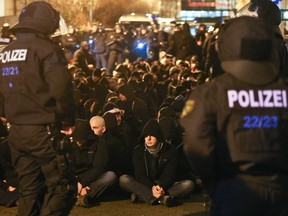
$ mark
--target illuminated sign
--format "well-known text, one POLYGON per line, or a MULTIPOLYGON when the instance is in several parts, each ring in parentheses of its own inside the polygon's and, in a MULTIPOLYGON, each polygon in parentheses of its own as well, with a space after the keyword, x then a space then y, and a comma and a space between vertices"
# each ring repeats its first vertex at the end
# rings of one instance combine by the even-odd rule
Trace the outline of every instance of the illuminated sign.
POLYGON ((231 9, 232 7, 232 2, 228 1, 218 0, 182 0, 181 5, 181 10, 206 10, 225 9, 231 9))
POLYGON ((195 20, 195 18, 212 18, 225 17, 229 17, 230 13, 230 11, 226 10, 188 10, 184 11, 181 11, 180 14, 181 20, 195 20))
POLYGON ((182 10, 189 10, 206 9, 211 10, 216 8, 216 4, 215 0, 182 0, 181 3, 182 10))

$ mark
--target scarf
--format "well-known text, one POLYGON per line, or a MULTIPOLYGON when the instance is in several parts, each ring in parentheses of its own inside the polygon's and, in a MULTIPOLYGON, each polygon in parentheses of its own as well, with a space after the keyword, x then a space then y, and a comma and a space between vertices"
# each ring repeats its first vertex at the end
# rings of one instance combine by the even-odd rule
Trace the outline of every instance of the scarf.
POLYGON ((145 142, 145 147, 148 151, 150 154, 154 155, 158 154, 161 150, 163 146, 163 145, 162 141, 161 143, 158 143, 156 148, 152 148, 147 146, 145 142))

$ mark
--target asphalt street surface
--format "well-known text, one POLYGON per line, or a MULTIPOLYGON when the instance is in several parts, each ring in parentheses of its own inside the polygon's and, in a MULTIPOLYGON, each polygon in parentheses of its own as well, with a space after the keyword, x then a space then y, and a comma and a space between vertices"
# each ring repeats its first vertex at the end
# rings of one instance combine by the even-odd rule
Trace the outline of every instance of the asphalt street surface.
MULTIPOLYGON (((145 203, 140 203, 132 204, 129 198, 116 198, 113 200, 103 201, 96 205, 90 208, 86 208, 74 206, 71 212, 70 211, 70 216, 133 216, 207 216, 207 209, 205 203, 206 198, 201 194, 192 194, 189 199, 180 202, 173 207, 168 208, 162 205, 150 206, 145 203)), ((2 206, 0 208, 0 216, 13 216, 17 215, 17 207, 10 208, 6 208, 2 206)))

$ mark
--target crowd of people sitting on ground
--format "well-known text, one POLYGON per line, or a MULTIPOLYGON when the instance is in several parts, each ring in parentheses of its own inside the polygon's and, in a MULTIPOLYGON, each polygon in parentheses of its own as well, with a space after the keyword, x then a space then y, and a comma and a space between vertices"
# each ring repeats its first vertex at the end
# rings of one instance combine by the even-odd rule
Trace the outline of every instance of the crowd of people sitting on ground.
MULTIPOLYGON (((116 191, 126 191, 132 194, 130 199, 134 203, 141 200, 153 205, 161 203, 167 206, 172 206, 175 200, 187 197, 198 188, 201 181, 189 166, 182 150, 182 138, 184 131, 179 122, 180 116, 184 106, 186 98, 195 87, 205 82, 205 73, 197 73, 197 77, 192 71, 190 62, 180 61, 176 64, 169 58, 165 65, 157 61, 151 64, 143 59, 139 59, 131 64, 123 64, 117 65, 111 76, 105 68, 95 68, 89 76, 80 68, 73 64, 70 65, 69 69, 73 78, 75 101, 77 108, 77 115, 76 128, 72 136, 74 140, 75 175, 77 176, 79 195, 77 205, 82 206, 89 206, 100 201, 101 197, 116 191)), ((194 62, 195 56, 190 61, 194 62)))
MULTIPOLYGON (((205 82, 209 76, 198 69, 198 56, 192 55, 188 61, 180 60, 167 56, 161 61, 156 60, 152 62, 146 59, 137 58, 134 62, 127 61, 116 65, 111 75, 106 67, 98 68, 92 56, 88 55, 91 59, 91 65, 87 58, 89 51, 89 46, 87 42, 83 42, 80 49, 88 49, 86 53, 80 50, 74 53, 74 61, 68 65, 74 88, 74 98, 77 109, 76 118, 76 128, 72 135, 73 141, 69 154, 72 162, 73 172, 78 183, 78 198, 75 205, 89 207, 100 201, 102 197, 118 194, 131 194, 131 202, 144 201, 151 205, 162 204, 170 207, 177 200, 185 198, 200 187, 201 181, 189 166, 182 150, 182 138, 184 131, 179 122, 180 115, 190 91, 197 86, 205 82)), ((15 176, 13 172, 8 172, 9 176, 4 176, 7 172, 3 170, 1 193, 4 192, 2 205, 9 206, 16 206, 19 192, 17 188, 17 181, 12 181, 15 176)), ((1 148, 5 149, 4 155, 10 155, 6 137, 8 132, 6 122, 3 121, 3 137, 1 148)), ((1 162, 1 168, 7 170, 12 167, 10 159, 2 157, 1 162)))
MULTIPOLYGON (((125 55, 128 46, 122 44, 125 35, 119 36, 119 26, 115 27, 115 33, 108 44, 110 59, 103 59, 104 47, 100 54, 95 51, 101 47, 97 42, 101 39, 99 35, 94 37, 94 48, 86 40, 81 42, 80 48, 73 50, 73 59, 69 62, 68 67, 73 83, 75 104, 77 108, 76 115, 76 128, 72 135, 70 154, 73 170, 78 186, 78 198, 76 203, 78 206, 89 207, 100 201, 103 196, 118 193, 131 194, 132 203, 143 201, 151 205, 162 204, 169 206, 173 205, 177 199, 183 199, 201 187, 201 181, 187 163, 182 147, 183 143, 182 137, 185 132, 179 122, 187 98, 193 89, 222 73, 215 46, 215 42, 220 25, 215 25, 215 31, 208 33, 203 24, 195 38, 189 33, 189 27, 186 22, 181 29, 175 31, 173 35, 167 35, 163 32, 152 31, 157 34, 158 48, 154 50, 154 58, 143 58, 130 51, 129 55, 125 55)), ((6 139, 9 126, 4 120, 1 129, 1 151, 0 166, 1 172, 0 205, 11 206, 17 205, 17 200, 19 192, 17 188, 16 174, 11 163, 9 146, 6 139)), ((147 33, 143 29, 142 34, 153 39, 157 36, 147 33)), ((98 27, 94 33, 103 34, 104 29, 98 27)))

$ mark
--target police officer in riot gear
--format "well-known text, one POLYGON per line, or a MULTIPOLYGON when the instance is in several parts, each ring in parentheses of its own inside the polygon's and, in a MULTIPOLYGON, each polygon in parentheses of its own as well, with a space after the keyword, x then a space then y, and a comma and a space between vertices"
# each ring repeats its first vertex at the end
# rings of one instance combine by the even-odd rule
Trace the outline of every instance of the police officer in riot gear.
POLYGON ((71 61, 73 58, 74 53, 79 47, 80 49, 80 38, 75 28, 71 25, 69 25, 68 28, 68 33, 64 35, 63 34, 62 41, 62 45, 63 45, 67 60, 71 61))
POLYGON ((134 51, 136 55, 144 60, 146 60, 148 56, 148 30, 146 26, 142 25, 139 28, 137 35, 134 42, 134 51))
POLYGON ((127 46, 127 41, 125 40, 124 33, 122 26, 118 23, 116 23, 115 26, 115 30, 107 39, 107 48, 109 51, 107 66, 108 70, 108 73, 111 75, 113 71, 116 67, 116 65, 121 64, 125 61, 125 50, 127 46))
POLYGON ((13 41, 15 40, 15 38, 11 33, 9 30, 10 30, 10 26, 9 23, 4 23, 1 28, 0 43, 0 45, 7 45, 13 41))
POLYGON ((107 54, 106 43, 106 39, 107 37, 105 32, 105 28, 102 23, 99 23, 97 27, 97 28, 96 32, 92 34, 94 42, 94 46, 92 50, 92 52, 94 56, 97 68, 106 68, 107 66, 107 54))
POLYGON ((225 73, 217 77, 213 82, 195 89, 190 96, 183 110, 181 122, 186 132, 184 138, 184 149, 192 167, 202 178, 212 199, 211 208, 211 215, 232 216, 230 215, 249 216, 262 215, 269 216, 288 215, 288 162, 287 158, 288 152, 288 108, 288 91, 287 84, 280 76, 274 61, 273 31, 263 22, 258 18, 245 16, 228 21, 220 32, 217 44, 221 65, 225 73))
POLYGON ((147 37, 148 41, 148 45, 147 56, 152 61, 158 61, 159 59, 159 55, 160 45, 158 39, 158 35, 159 33, 157 25, 153 24, 155 25, 152 25, 151 30, 148 34, 147 37))
POLYGON ((76 186, 69 177, 68 166, 62 153, 64 149, 60 149, 61 155, 57 155, 58 146, 54 150, 51 140, 51 133, 56 129, 56 125, 60 125, 59 130, 66 134, 71 134, 74 127, 74 105, 72 84, 66 61, 60 46, 52 42, 49 35, 53 34, 59 26, 60 15, 51 5, 43 1, 36 1, 23 8, 19 17, 19 22, 10 29, 16 35, 17 40, 6 47, 0 54, 0 65, 1 71, 0 82, 1 86, 0 95, 0 116, 5 116, 11 127, 9 132, 8 141, 11 147, 13 161, 19 177, 20 196, 18 210, 18 215, 22 216, 41 215, 68 215, 74 203, 76 196, 73 196, 76 186))

